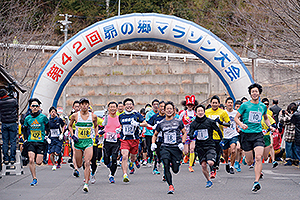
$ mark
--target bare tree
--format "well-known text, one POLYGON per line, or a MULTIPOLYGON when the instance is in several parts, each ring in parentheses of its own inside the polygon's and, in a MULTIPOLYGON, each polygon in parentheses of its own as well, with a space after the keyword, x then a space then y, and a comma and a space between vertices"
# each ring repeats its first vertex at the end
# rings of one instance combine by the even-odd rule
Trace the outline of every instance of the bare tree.
POLYGON ((31 51, 29 55, 26 51, 26 45, 37 45, 41 48, 53 40, 53 34, 55 25, 54 20, 57 15, 57 6, 49 7, 52 6, 48 2, 40 0, 5 0, 0 2, 0 62, 9 73, 23 86, 28 88, 27 96, 21 100, 25 105, 30 94, 30 90, 34 84, 38 74, 43 65, 42 52, 41 50, 33 52, 31 51))

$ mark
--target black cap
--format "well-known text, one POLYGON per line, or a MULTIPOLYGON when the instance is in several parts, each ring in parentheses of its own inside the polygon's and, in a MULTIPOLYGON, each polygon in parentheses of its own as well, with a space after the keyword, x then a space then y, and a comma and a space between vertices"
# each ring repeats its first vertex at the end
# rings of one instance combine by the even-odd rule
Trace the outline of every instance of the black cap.
POLYGON ((7 90, 3 89, 0 89, 0 97, 2 97, 6 95, 7 94, 7 90))
POLYGON ((82 102, 87 102, 89 105, 89 100, 86 98, 81 98, 79 101, 80 104, 84 103, 82 102))

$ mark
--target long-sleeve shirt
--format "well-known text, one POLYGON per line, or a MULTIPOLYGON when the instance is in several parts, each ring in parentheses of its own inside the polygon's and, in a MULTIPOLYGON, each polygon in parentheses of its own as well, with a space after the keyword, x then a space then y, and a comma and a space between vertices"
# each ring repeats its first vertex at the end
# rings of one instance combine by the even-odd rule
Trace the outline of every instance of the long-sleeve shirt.
POLYGON ((295 125, 290 122, 292 121, 290 121, 292 116, 293 115, 289 113, 284 115, 280 114, 279 115, 279 122, 283 124, 284 128, 284 133, 286 143, 287 142, 294 142, 295 140, 295 125))

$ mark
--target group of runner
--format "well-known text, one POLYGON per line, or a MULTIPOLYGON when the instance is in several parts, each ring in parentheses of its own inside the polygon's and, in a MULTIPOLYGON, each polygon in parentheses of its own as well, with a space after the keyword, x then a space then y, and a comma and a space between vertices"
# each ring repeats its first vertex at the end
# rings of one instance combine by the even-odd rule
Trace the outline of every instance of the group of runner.
MULTIPOLYGON (((188 171, 194 172, 193 166, 197 157, 202 168, 202 172, 207 181, 205 187, 210 188, 213 184, 212 180, 216 177, 219 166, 221 155, 225 158, 225 171, 230 174, 241 171, 240 164, 242 154, 246 163, 250 166, 255 162, 255 177, 252 191, 256 192, 262 188, 259 182, 262 170, 262 158, 267 159, 272 148, 268 148, 270 144, 264 142, 270 138, 269 133, 276 130, 268 116, 266 105, 259 100, 263 88, 255 82, 248 89, 251 100, 243 102, 239 101, 234 102, 234 98, 228 97, 225 101, 225 110, 220 108, 220 100, 219 96, 213 96, 210 101, 211 107, 207 108, 203 105, 198 105, 194 95, 186 96, 184 102, 185 110, 177 112, 175 105, 170 101, 166 102, 155 99, 152 102, 152 109, 147 108, 145 117, 134 109, 134 99, 128 98, 119 103, 112 101, 107 104, 107 112, 101 120, 93 113, 88 98, 83 98, 73 103, 73 109, 68 126, 57 116, 57 110, 53 107, 49 108, 50 118, 41 113, 40 106, 41 102, 36 98, 30 99, 29 103, 31 114, 25 118, 23 131, 29 157, 29 166, 33 179, 30 186, 34 186, 38 183, 34 164, 41 164, 44 152, 44 141, 48 141, 50 148, 51 160, 54 164, 52 170, 56 169, 54 157, 59 156, 64 130, 69 130, 69 136, 72 143, 73 166, 74 170, 73 175, 79 177, 79 168, 84 167, 84 182, 83 191, 89 192, 88 182, 95 183, 96 163, 96 158, 101 159, 103 147, 103 160, 110 172, 108 177, 109 183, 115 183, 114 176, 116 172, 118 159, 120 158, 123 175, 123 183, 131 182, 127 173, 133 174, 135 170, 134 165, 139 169, 141 165, 137 157, 141 143, 139 138, 144 137, 142 149, 145 153, 141 163, 144 164, 153 165, 153 174, 159 174, 158 165, 163 164, 163 179, 169 186, 168 194, 173 194, 175 190, 173 185, 171 171, 178 174, 181 163, 188 163, 188 171)), ((273 168, 278 165, 274 159, 273 168)), ((271 154, 272 160, 274 155, 271 154)))

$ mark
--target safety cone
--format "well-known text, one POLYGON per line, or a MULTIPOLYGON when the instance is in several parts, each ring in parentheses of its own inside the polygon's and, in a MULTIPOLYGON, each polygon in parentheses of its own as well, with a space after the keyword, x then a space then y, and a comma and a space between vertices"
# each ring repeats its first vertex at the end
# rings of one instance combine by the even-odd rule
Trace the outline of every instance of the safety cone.
POLYGON ((51 166, 53 165, 51 161, 50 156, 52 154, 49 154, 48 159, 48 165, 52 165, 51 166))
POLYGON ((67 143, 65 143, 64 147, 65 145, 64 150, 63 158, 64 157, 69 157, 69 148, 67 143))

